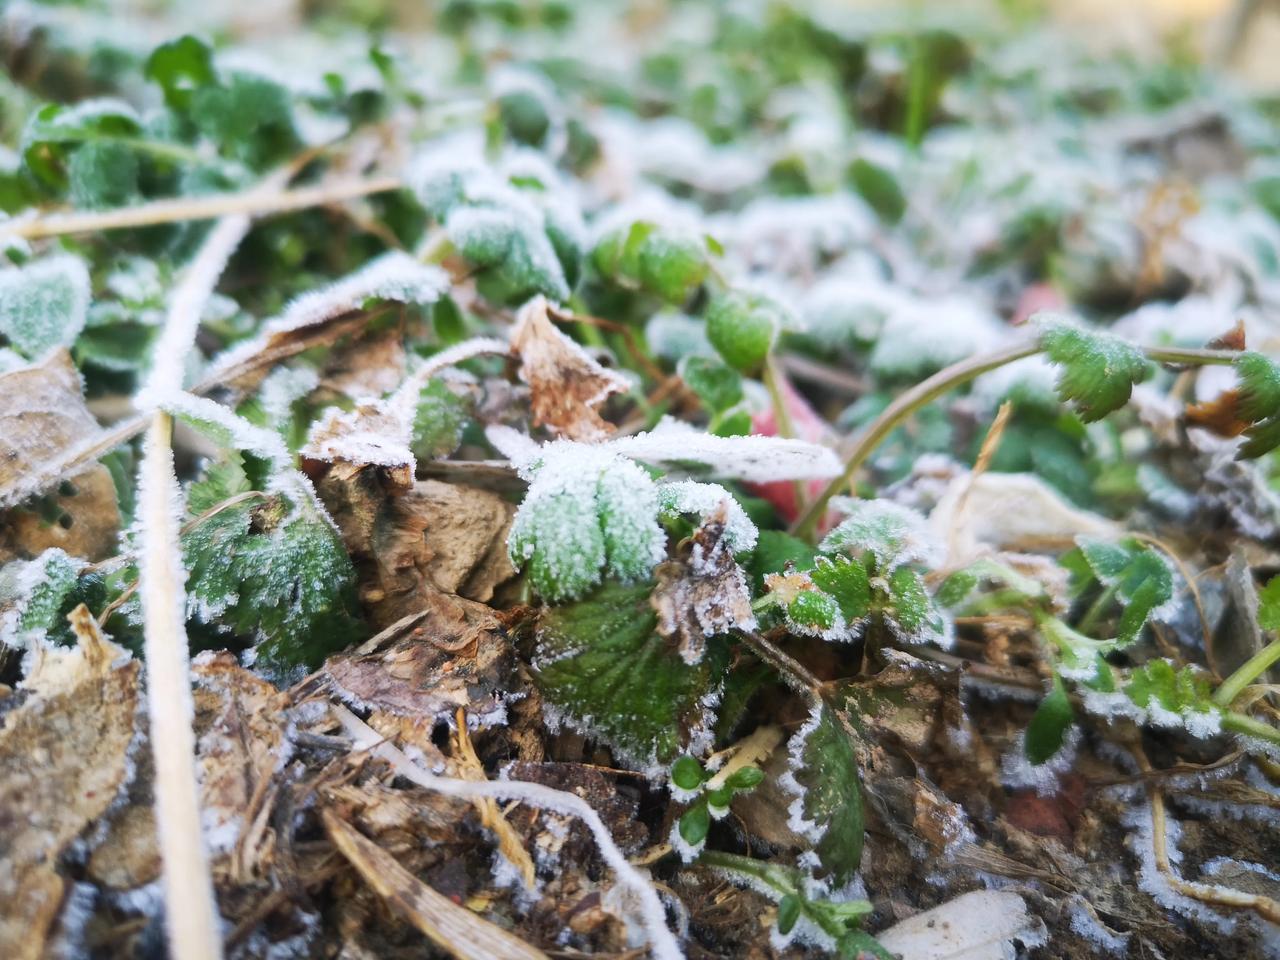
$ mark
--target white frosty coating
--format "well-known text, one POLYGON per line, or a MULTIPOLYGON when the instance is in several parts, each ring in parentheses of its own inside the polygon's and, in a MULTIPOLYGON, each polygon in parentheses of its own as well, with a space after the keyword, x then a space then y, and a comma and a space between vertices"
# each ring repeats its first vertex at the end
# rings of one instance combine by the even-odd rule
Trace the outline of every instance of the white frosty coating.
POLYGON ((1030 912, 1023 897, 1012 891, 983 890, 966 893, 930 910, 915 915, 878 934, 877 938, 888 951, 913 960, 920 958, 983 960, 1011 960, 1020 955, 1011 941, 1017 940, 1029 949, 1042 945, 1048 940, 1048 932, 1042 920, 1030 912))
POLYGON ((810 710, 810 716, 792 737, 788 747, 788 768, 778 779, 779 787, 795 796, 788 808, 788 826, 792 831, 808 840, 812 845, 820 842, 826 832, 826 827, 806 818, 804 812, 804 801, 807 794, 806 789, 795 779, 795 772, 805 766, 803 754, 808 738, 822 722, 823 708, 821 704, 814 704, 810 710))
POLYGON ((720 437, 689 430, 660 426, 654 431, 611 440, 603 445, 624 456, 658 465, 698 464, 708 467, 715 476, 760 483, 796 479, 828 479, 840 474, 843 465, 833 451, 823 446, 799 440, 760 436, 720 437))
POLYGON ((506 355, 508 345, 499 339, 478 337, 469 339, 438 352, 421 363, 390 396, 384 399, 366 398, 349 412, 335 406, 319 416, 310 429, 307 443, 300 453, 311 459, 416 469, 416 460, 410 448, 416 409, 422 390, 431 378, 446 368, 478 356, 494 354, 506 355))
POLYGON ((147 386, 138 395, 138 404, 144 408, 158 408, 189 422, 220 445, 251 453, 269 461, 279 469, 286 468, 292 460, 289 450, 279 434, 251 423, 215 401, 179 390, 161 393, 147 386))
POLYGON ((37 590, 51 580, 50 565, 57 564, 74 577, 86 565, 83 559, 71 557, 60 548, 49 548, 32 560, 15 560, 0 567, 0 648, 7 647, 15 649, 29 648, 43 638, 44 630, 28 630, 19 632, 19 627, 37 590))
POLYGON ((36 359, 55 346, 71 346, 85 325, 90 301, 90 278, 85 262, 74 255, 62 254, 45 258, 19 267, 0 270, 0 330, 14 346, 36 359), (55 321, 61 321, 61 326, 55 329, 55 321), (67 303, 59 303, 65 294, 67 303))
POLYGON ((1083 939, 1092 944, 1101 951, 1114 956, 1125 956, 1132 933, 1117 933, 1106 927, 1098 918, 1086 900, 1078 896, 1073 896, 1069 902, 1070 929, 1083 939))
POLYGON ((210 366, 209 377, 214 379, 259 355, 274 339, 359 309, 367 299, 379 299, 418 304, 433 304, 449 287, 449 276, 439 267, 420 263, 406 253, 393 251, 376 258, 357 271, 327 287, 301 295, 291 303, 280 316, 265 323, 257 336, 230 348, 214 359, 210 366))
MULTIPOLYGON (((1169 599, 1151 611, 1150 618, 1158 621, 1165 622, 1176 613, 1179 592, 1177 588, 1180 578, 1175 566, 1163 552, 1144 545, 1144 551, 1156 557, 1168 572, 1172 587, 1169 599)), ((1106 587, 1119 586, 1121 577, 1113 575, 1106 575, 1096 570, 1091 563, 1090 568, 1101 584, 1106 587)), ((1094 538, 1087 534, 1080 534, 1076 539, 1077 545, 1083 548, 1094 538)), ((1131 601, 1133 595, 1122 589, 1117 589, 1117 595, 1126 603, 1131 601)))
POLYGON ((685 314, 671 311, 665 311, 652 315, 645 327, 645 343, 655 357, 677 363, 689 356, 713 357, 716 353, 707 338, 704 323, 685 314))
POLYGON ((887 304, 885 323, 870 357, 871 368, 877 373, 915 375, 929 368, 941 368, 977 353, 993 349, 1009 338, 1008 327, 1001 323, 990 308, 964 296, 917 298, 911 295, 898 294, 895 303, 887 304))
POLYGON ((679 829, 679 818, 673 824, 668 839, 669 844, 679 855, 684 863, 691 863, 698 858, 705 846, 706 838, 697 844, 689 844, 682 836, 679 829))
POLYGON ((804 197, 759 197, 737 213, 709 217, 713 233, 724 238, 728 252, 747 267, 763 269, 787 275, 809 276, 822 261, 851 248, 868 238, 876 229, 875 218, 858 199, 846 193, 804 197))
POLYGON ((679 786, 669 779, 667 785, 671 799, 682 804, 686 804, 691 803, 702 795, 702 791, 701 785, 692 789, 686 789, 679 786))
POLYGON ((832 507, 846 516, 824 539, 820 545, 822 552, 832 553, 850 548, 870 551, 882 573, 905 563, 919 562, 929 566, 941 565, 945 553, 944 546, 931 530, 925 517, 916 511, 885 499, 864 500, 847 497, 832 498, 832 507))
POLYGON ((388 761, 399 775, 421 786, 447 795, 466 799, 487 798, 518 801, 578 818, 587 826, 598 844, 602 858, 613 871, 618 882, 631 892, 635 902, 632 906, 647 934, 655 960, 681 960, 683 953, 677 940, 668 928, 662 901, 649 878, 630 863, 616 844, 597 812, 581 798, 571 793, 524 781, 469 781, 435 775, 409 761, 407 757, 345 708, 335 707, 334 711, 358 749, 366 749, 388 761))
POLYGON ((663 483, 658 489, 661 508, 664 514, 696 514, 702 522, 723 504, 727 504, 727 521, 722 541, 735 553, 754 549, 758 535, 757 529, 738 502, 725 488, 718 484, 686 480, 663 483))
POLYGON ((1039 796, 1052 796, 1058 792, 1060 777, 1072 769, 1081 737, 1079 726, 1073 726, 1068 729, 1060 749, 1043 763, 1038 765, 1032 764, 1026 755, 1025 745, 1026 731, 1019 731, 1014 742, 1002 758, 1001 771, 1003 785, 1010 788, 1034 788, 1039 796))
POLYGON ((291 367, 281 366, 272 371, 263 381, 259 389, 259 402, 269 422, 284 427, 291 421, 293 404, 316 388, 319 381, 318 373, 314 368, 306 366, 291 367))

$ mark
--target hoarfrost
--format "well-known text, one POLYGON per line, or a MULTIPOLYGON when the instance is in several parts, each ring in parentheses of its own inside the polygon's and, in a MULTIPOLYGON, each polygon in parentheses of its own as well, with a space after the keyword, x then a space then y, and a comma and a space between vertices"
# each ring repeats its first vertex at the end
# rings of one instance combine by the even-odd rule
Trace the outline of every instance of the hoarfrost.
POLYGON ((722 542, 735 553, 754 549, 759 531, 738 502, 725 488, 718 484, 686 480, 665 483, 659 486, 658 491, 661 509, 664 514, 695 514, 703 522, 723 505, 727 505, 727 517, 722 542))
POLYGON ((881 572, 908 563, 918 562, 928 565, 940 565, 944 555, 943 545, 931 530, 925 517, 916 511, 885 499, 861 500, 848 497, 837 497, 832 500, 832 507, 845 515, 843 520, 825 537, 820 546, 823 553, 869 551, 881 572))
POLYGON ((1010 788, 1034 788, 1038 796, 1052 796, 1058 792, 1060 778, 1074 766, 1081 735, 1079 727, 1073 726, 1068 729, 1062 745, 1056 753, 1042 764, 1034 764, 1027 758, 1025 740, 1027 731, 1020 731, 1001 761, 1002 784, 1010 788))
POLYGON ((0 270, 0 332, 15 350, 30 359, 38 359, 55 347, 71 345, 85 326, 90 302, 90 277, 84 261, 74 255, 64 254, 50 257, 19 267, 0 270))
POLYGON ((700 465, 716 476, 759 483, 796 479, 828 479, 838 475, 843 467, 834 452, 823 446, 799 440, 760 436, 719 437, 675 426, 673 421, 665 420, 652 431, 608 441, 605 446, 624 456, 649 463, 667 466, 700 465))

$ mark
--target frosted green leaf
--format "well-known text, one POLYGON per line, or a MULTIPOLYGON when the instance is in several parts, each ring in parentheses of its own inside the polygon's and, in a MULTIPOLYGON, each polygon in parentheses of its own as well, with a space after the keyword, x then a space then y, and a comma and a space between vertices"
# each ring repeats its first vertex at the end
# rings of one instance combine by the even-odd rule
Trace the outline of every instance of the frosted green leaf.
POLYGON ((90 280, 84 261, 70 255, 57 255, 24 266, 0 271, 0 332, 15 350, 30 359, 37 359, 55 347, 71 345, 85 326, 90 298, 90 280))
POLYGON ((187 508, 192 515, 199 516, 231 498, 253 490, 252 485, 246 474, 238 454, 228 454, 220 459, 208 464, 199 479, 190 484, 186 492, 187 508))
POLYGON ((139 164, 136 152, 130 147, 118 142, 103 140, 86 143, 72 153, 66 164, 72 202, 80 209, 100 209, 126 206, 136 198, 138 190, 139 164))
POLYGON ((1142 628, 1152 616, 1159 616, 1173 599, 1173 571, 1168 561, 1156 551, 1132 538, 1111 542, 1082 537, 1078 539, 1079 548, 1091 571, 1105 587, 1114 587, 1117 596, 1124 606, 1119 623, 1116 640, 1122 646, 1136 641, 1142 628))
POLYGON ((581 602, 545 609, 539 623, 535 676, 543 696, 547 718, 552 724, 564 723, 609 745, 620 758, 656 776, 665 775, 666 766, 682 753, 700 754, 709 744, 714 715, 708 706, 728 663, 724 645, 712 639, 700 664, 688 665, 671 645, 656 634, 656 616, 649 602, 651 583, 628 587, 610 582, 581 602))
POLYGON ((210 47, 196 37, 185 35, 155 48, 145 64, 145 76, 160 85, 163 90, 166 103, 175 108, 183 108, 188 104, 194 90, 213 82, 215 78, 210 47))
POLYGON ((824 872, 838 888, 851 880, 859 865, 863 843, 863 822, 861 788, 857 759, 849 732, 830 707, 820 704, 813 707, 809 719, 793 737, 788 748, 790 759, 789 770, 780 780, 781 785, 795 796, 789 807, 788 826, 810 842, 824 872))
POLYGON ((722 541, 734 553, 755 549, 758 533, 756 526, 748 517, 738 502, 725 488, 718 484, 693 481, 675 481, 662 484, 658 488, 660 514, 665 519, 672 519, 681 515, 694 515, 702 523, 723 504, 727 504, 727 520, 722 541))
POLYGON ((420 461, 445 457, 456 451, 462 441, 464 431, 470 420, 472 404, 467 397, 454 391, 447 380, 438 377, 430 379, 420 392, 415 410, 410 448, 414 456, 420 461))
POLYGON ((727 363, 744 372, 753 372, 763 363, 783 324, 786 313, 785 309, 770 297, 747 291, 732 291, 715 299, 706 310, 707 337, 727 363))
POLYGON ((542 215, 527 201, 515 202, 516 191, 512 191, 505 205, 491 199, 490 205, 458 206, 448 216, 446 227, 449 237, 461 255, 479 267, 488 268, 486 296, 498 302, 517 303, 539 293, 562 303, 570 294, 569 286, 555 249, 545 231, 542 215))
POLYGON ((668 230, 656 230, 645 238, 638 251, 638 279, 643 286, 670 303, 682 304, 705 279, 710 270, 705 243, 698 237, 668 230))
POLYGON ((843 624, 840 606, 835 598, 819 590, 807 590, 799 592, 787 605, 786 612, 789 628, 798 633, 826 638, 835 632, 843 632, 843 624))
POLYGON ((1050 360, 1061 367, 1056 385, 1060 401, 1071 404, 1083 421, 1090 422, 1098 420, 1127 403, 1134 385, 1147 378, 1152 368, 1140 349, 1126 341, 1110 334, 1085 330, 1067 321, 1058 319, 1043 319, 1041 323, 1041 343, 1050 360))
POLYGON ((32 115, 23 132, 22 141, 23 160, 30 172, 47 186, 61 190, 67 183, 66 161, 81 144, 135 137, 142 131, 141 122, 135 110, 124 101, 108 98, 93 98, 73 105, 47 104, 32 115))
POLYGON ((0 647, 24 647, 60 626, 60 613, 74 590, 84 561, 69 556, 60 548, 50 548, 31 560, 14 560, 0 567, 0 647))
POLYGON ((869 554, 878 570, 882 572, 906 563, 919 562, 931 565, 941 562, 942 547, 928 527, 925 518, 917 512, 887 500, 862 500, 845 497, 833 498, 832 506, 846 516, 821 542, 820 550, 825 553, 843 553, 850 556, 869 554))
POLYGON ((1240 415, 1253 423, 1245 432, 1246 439, 1238 453, 1239 458, 1256 458, 1280 446, 1280 366, 1261 354, 1250 352, 1238 357, 1235 364, 1240 383, 1238 406, 1240 415))
MULTIPOLYGON (((714 358, 715 352, 706 336, 705 323, 681 313, 663 312, 652 315, 645 328, 645 341, 653 356, 675 363, 688 356, 698 355, 705 358, 714 358)), ((717 358, 713 362, 721 363, 717 358)))
POLYGON ((743 400, 742 376, 737 371, 717 358, 692 355, 680 359, 677 370, 686 385, 697 394, 709 412, 715 414, 729 409, 743 400))
POLYGON ((294 122, 292 101, 288 91, 273 80, 253 73, 237 72, 218 83, 197 87, 191 94, 188 114, 203 134, 219 146, 221 152, 259 170, 297 149, 300 141, 294 122))
POLYGON ((820 590, 834 598, 846 623, 852 625, 859 623, 868 615, 871 602, 871 587, 867 572, 860 560, 839 556, 834 558, 818 557, 810 574, 810 579, 820 590))
POLYGON ((1058 752, 1065 741, 1067 732, 1074 722, 1074 714, 1068 694, 1062 680, 1055 675, 1050 693, 1042 700, 1028 725, 1024 743, 1024 751, 1028 760, 1034 765, 1043 764, 1058 752))
POLYGON ((646 472, 632 462, 607 451, 580 444, 557 442, 542 448, 540 461, 528 469, 533 482, 515 517, 507 541, 513 565, 527 568, 535 589, 546 601, 555 602, 581 597, 607 575, 625 582, 648 576, 653 567, 665 557, 666 538, 658 522, 659 500, 657 488, 646 472))
POLYGON ((888 606, 881 610, 886 622, 901 638, 911 642, 927 642, 949 647, 951 640, 949 622, 932 600, 919 573, 908 567, 898 567, 889 577, 889 589, 888 606))
POLYGON ((1217 732, 1220 709, 1213 703, 1209 679, 1190 665, 1177 670, 1168 660, 1155 659, 1131 671, 1123 691, 1134 704, 1148 712, 1150 721, 1155 724, 1168 727, 1182 726, 1194 733, 1202 730, 1200 734, 1217 732))

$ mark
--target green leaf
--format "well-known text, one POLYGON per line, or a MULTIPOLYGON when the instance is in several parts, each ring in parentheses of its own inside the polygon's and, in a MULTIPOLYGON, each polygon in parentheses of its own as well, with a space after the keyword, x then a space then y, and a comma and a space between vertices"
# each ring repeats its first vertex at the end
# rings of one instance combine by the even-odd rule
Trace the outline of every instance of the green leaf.
POLYGON ((32 560, 14 560, 0 567, 0 647, 23 647, 62 626, 62 615, 75 590, 84 561, 69 556, 59 548, 49 548, 32 560))
POLYGON ((906 198, 896 178, 886 169, 863 158, 859 157, 850 165, 849 174, 854 187, 871 208, 888 224, 896 224, 901 220, 906 208, 906 198))
POLYGON ((84 262, 72 255, 57 255, 20 267, 0 271, 0 332, 15 350, 30 359, 38 359, 54 347, 71 345, 85 326, 90 296, 89 275, 84 262))
POLYGON ((1253 423, 1245 432, 1246 439, 1238 453, 1239 458, 1256 458, 1280 446, 1280 365, 1255 352, 1247 352, 1238 357, 1235 364, 1240 383, 1238 405, 1239 414, 1253 423))
POLYGON ((856 755, 849 734, 831 709, 824 704, 813 707, 809 721, 795 734, 789 748, 792 759, 791 788, 799 797, 798 809, 792 811, 792 821, 812 844, 823 870, 838 887, 848 883, 857 871, 863 847, 863 821, 861 787, 856 755))
POLYGON ((674 785, 682 790, 689 791, 697 790, 708 775, 698 760, 691 756, 685 755, 680 757, 673 763, 671 771, 671 780, 674 785))
POLYGON ((948 628, 946 620, 929 595, 922 577, 917 571, 908 567, 899 567, 890 574, 888 605, 881 610, 887 624, 902 638, 915 642, 931 642, 944 644, 948 643, 948 628))
POLYGON ((262 169, 285 158, 297 150, 300 140, 294 125, 292 101, 287 90, 272 80, 252 73, 235 73, 221 83, 198 87, 191 92, 189 114, 201 132, 218 146, 223 155, 239 160, 254 169, 262 169))
POLYGON ((528 89, 517 89, 503 94, 497 98, 497 102, 500 118, 509 135, 517 142, 531 146, 540 146, 546 138, 551 122, 546 106, 538 95, 528 89))
POLYGON ((867 572, 861 561, 848 557, 818 557, 809 578, 821 590, 835 599, 846 623, 853 624, 865 618, 869 612, 871 603, 871 588, 867 572))
POLYGON ((230 453, 206 466, 201 477, 189 486, 187 492, 187 508, 192 515, 199 516, 232 498, 252 490, 252 485, 244 469, 239 454, 230 453))
POLYGON ((743 791, 752 789, 760 784, 765 779, 765 774, 760 768, 753 765, 749 765, 739 769, 727 778, 725 785, 733 791, 743 791))
POLYGON ((511 560, 517 568, 526 567, 537 592, 550 603, 581 597, 607 575, 625 582, 647 577, 654 566, 665 557, 666 536, 658 522, 659 492, 647 473, 632 462, 602 450, 582 447, 572 449, 558 460, 551 454, 537 471, 512 524, 508 544, 511 560))
POLYGON ((862 500, 838 496, 831 504, 846 516, 820 543, 822 553, 841 553, 855 557, 869 555, 877 572, 886 572, 905 563, 916 562, 933 563, 940 559, 940 545, 929 529, 925 518, 917 512, 888 500, 862 500))
POLYGON ((126 206, 138 196, 139 163, 137 154, 133 148, 117 142, 105 140, 86 143, 71 154, 66 168, 72 202, 81 209, 100 209, 126 206))
POLYGON ((1259 600, 1258 622, 1264 630, 1275 631, 1280 630, 1280 575, 1276 575, 1258 592, 1259 600))
POLYGON ((796 894, 787 894, 778 902, 777 911, 777 928, 779 933, 785 936, 791 932, 799 918, 801 913, 801 900, 796 894))
POLYGON ((1175 715, 1189 728, 1194 727, 1210 732, 1216 732, 1219 709, 1212 699, 1210 680, 1191 665, 1177 669, 1167 660, 1155 659, 1131 671, 1123 690, 1133 703, 1156 714, 1152 719, 1167 726, 1171 715, 1175 715))
POLYGON ((705 700, 719 686, 727 663, 727 649, 720 643, 711 640, 707 654, 698 665, 687 665, 674 647, 656 634, 656 616, 648 601, 653 584, 630 586, 608 583, 582 602, 544 609, 538 626, 535 677, 547 705, 548 715, 606 743, 625 761, 646 768, 672 762, 681 751, 706 744, 713 719, 705 700))
POLYGON ((1050 360, 1061 367, 1057 382, 1057 393, 1062 402, 1072 404, 1077 414, 1086 422, 1096 421, 1125 405, 1129 400, 1134 384, 1141 382, 1150 374, 1151 366, 1139 348, 1118 337, 1104 333, 1085 330, 1064 320, 1047 320, 1042 323, 1041 343, 1050 360))
POLYGON ((789 625, 794 631, 808 635, 820 636, 843 627, 840 605, 835 598, 819 590, 806 590, 800 592, 788 603, 786 612, 789 625))
POLYGON ((678 371, 685 384, 696 394, 711 414, 719 413, 731 408, 743 400, 742 377, 737 371, 717 358, 692 355, 683 358, 678 365, 678 371))
POLYGON ((689 847, 698 848, 704 843, 709 832, 711 821, 710 813, 706 803, 700 803, 690 809, 681 816, 678 827, 680 836, 689 847))
POLYGON ((746 566, 758 590, 766 574, 784 572, 789 564, 798 569, 811 567, 818 552, 811 544, 783 532, 772 530, 761 530, 758 536, 756 548, 746 566))
POLYGON ((777 302, 763 295, 733 290, 714 299, 706 311, 707 336, 711 343, 727 363, 745 373, 753 373, 763 363, 782 326, 785 311, 777 302))
POLYGON ((61 190, 68 184, 66 164, 71 153, 82 144, 90 142, 136 138, 141 132, 141 123, 133 108, 119 100, 95 99, 73 106, 50 104, 42 108, 32 116, 23 132, 22 143, 23 162, 35 177, 47 187, 61 190))
POLYGON ((1117 596, 1124 605, 1116 639, 1123 646, 1136 640, 1142 628, 1157 610, 1173 599, 1173 571, 1168 562, 1155 550, 1132 537, 1113 542, 1081 537, 1077 541, 1083 557, 1098 580, 1107 587, 1114 587, 1117 596))
POLYGON ((1040 703, 1027 728, 1025 740, 1025 753, 1029 761, 1035 765, 1043 764, 1061 749, 1068 730, 1074 722, 1074 713, 1065 687, 1060 678, 1055 675, 1051 691, 1040 703))
POLYGON ((463 434, 471 418, 472 405, 468 397, 456 393, 444 378, 433 378, 422 388, 415 411, 410 448, 419 462, 446 457, 456 451, 462 442, 463 434))
POLYGON ((166 103, 171 107, 182 109, 187 106, 195 90, 213 83, 215 78, 210 47, 196 37, 186 35, 160 45, 150 55, 145 65, 144 72, 146 78, 160 84, 166 103))

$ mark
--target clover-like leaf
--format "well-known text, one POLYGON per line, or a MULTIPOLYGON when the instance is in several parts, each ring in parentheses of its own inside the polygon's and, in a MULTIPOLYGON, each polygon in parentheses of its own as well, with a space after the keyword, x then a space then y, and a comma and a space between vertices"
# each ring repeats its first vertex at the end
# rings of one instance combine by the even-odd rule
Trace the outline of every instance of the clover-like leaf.
POLYGON ((1083 537, 1078 539, 1079 548, 1091 571, 1105 587, 1112 588, 1124 606, 1119 623, 1116 641, 1122 646, 1135 642, 1144 624, 1173 600, 1173 572, 1169 563, 1155 550, 1133 538, 1112 542, 1083 537))
POLYGON ((812 708, 809 719, 789 743, 790 766, 780 783, 796 797, 789 806, 789 826, 811 843, 824 873, 829 875, 836 886, 842 886, 852 878, 859 865, 863 843, 863 818, 860 776, 851 735, 830 707, 818 703, 812 708))
POLYGON ((1219 728, 1220 709, 1212 700, 1210 682, 1204 674, 1189 665, 1177 669, 1166 659, 1155 659, 1130 672, 1123 691, 1134 704, 1146 711, 1151 722, 1165 727, 1183 727, 1195 735, 1215 734, 1219 728))
POLYGON ((1041 343, 1050 360, 1061 368, 1057 382, 1057 392, 1062 402, 1072 404, 1077 414, 1086 422, 1096 421, 1125 405, 1131 396, 1133 386, 1150 375, 1151 366, 1141 350, 1123 339, 1107 333, 1086 330, 1065 320, 1048 319, 1041 322, 1041 343))
POLYGON ((843 553, 850 556, 869 555, 878 571, 884 572, 906 563, 918 562, 935 563, 941 560, 941 544, 928 528, 925 518, 917 512, 887 500, 862 500, 845 497, 833 498, 832 506, 844 514, 844 519, 821 541, 820 548, 824 553, 843 553))
POLYGON ((706 241, 695 233, 665 226, 646 220, 638 220, 612 229, 597 242, 592 252, 592 263, 603 276, 618 282, 640 287, 675 305, 683 304, 708 275, 710 264, 706 241))
POLYGON ((706 310, 707 336, 711 343, 727 363, 741 371, 751 373, 758 369, 764 361, 784 324, 785 309, 773 299, 758 293, 735 290, 717 297, 706 310))
POLYGON ((60 615, 76 587, 84 561, 69 556, 60 548, 50 548, 31 560, 14 560, 0 567, 0 647, 22 648, 60 626, 60 615))
POLYGON ((72 255, 58 255, 15 268, 0 271, 0 333, 16 351, 31 359, 38 359, 54 347, 71 345, 85 326, 90 301, 90 281, 88 271, 83 261, 72 255))
POLYGON ((535 673, 549 721, 564 723, 607 744, 623 759, 653 773, 655 764, 669 763, 682 752, 699 753, 708 743, 714 717, 709 708, 710 696, 718 688, 728 659, 725 645, 712 640, 703 659, 695 666, 684 662, 672 645, 656 634, 657 619, 648 602, 652 584, 629 586, 609 582, 583 601, 545 609, 539 621, 535 673))

